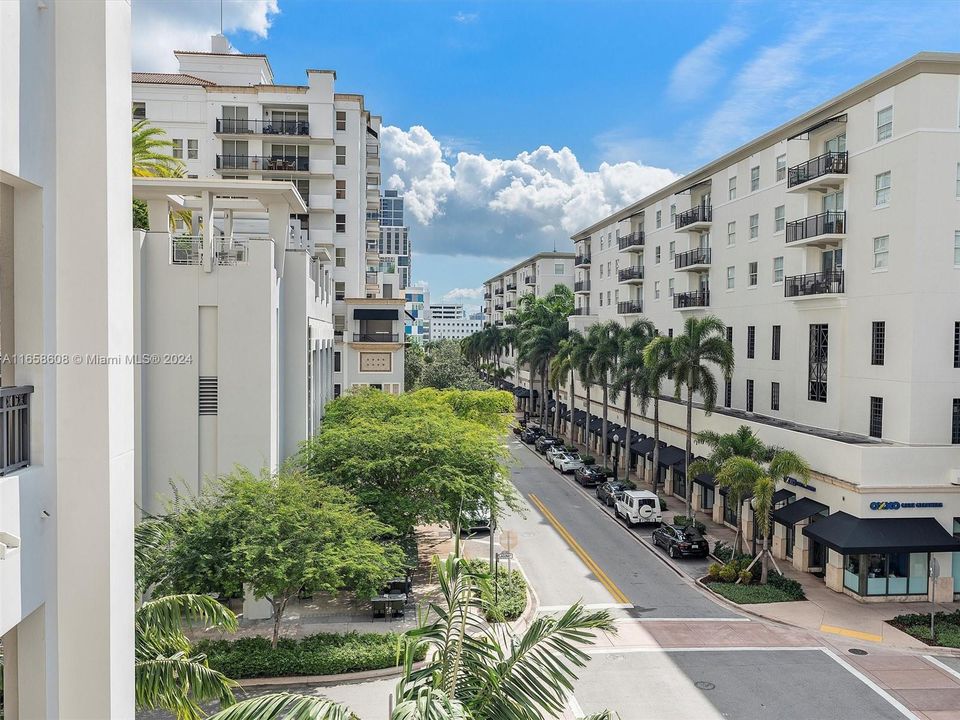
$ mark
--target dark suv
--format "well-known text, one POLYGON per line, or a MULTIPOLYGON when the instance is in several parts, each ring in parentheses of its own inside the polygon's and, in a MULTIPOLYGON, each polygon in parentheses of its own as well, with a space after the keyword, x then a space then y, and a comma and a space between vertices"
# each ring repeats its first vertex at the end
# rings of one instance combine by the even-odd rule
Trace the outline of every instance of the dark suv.
POLYGON ((561 439, 547 435, 543 435, 535 441, 534 446, 537 451, 541 454, 545 454, 547 449, 552 445, 564 443, 561 439))
POLYGON ((588 487, 596 486, 606 481, 606 475, 602 468, 598 465, 587 465, 575 470, 574 475, 575 479, 581 486, 588 487))
POLYGON ((608 480, 596 487, 596 496, 599 501, 610 507, 614 506, 616 500, 616 496, 628 488, 623 482, 608 480))
POLYGON ((687 556, 706 557, 709 552, 709 543, 696 528, 664 524, 653 531, 652 540, 654 544, 664 547, 672 558, 687 556))
POLYGON ((521 434, 521 441, 527 444, 532 444, 546 432, 538 427, 527 427, 521 434))

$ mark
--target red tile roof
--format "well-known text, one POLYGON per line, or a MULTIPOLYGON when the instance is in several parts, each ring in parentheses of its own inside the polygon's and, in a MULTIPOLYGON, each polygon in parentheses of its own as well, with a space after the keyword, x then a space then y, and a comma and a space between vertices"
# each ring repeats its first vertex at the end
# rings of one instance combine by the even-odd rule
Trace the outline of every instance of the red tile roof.
POLYGON ((132 72, 132 81, 136 83, 161 84, 204 86, 206 87, 217 85, 215 83, 193 75, 178 73, 160 73, 132 72))

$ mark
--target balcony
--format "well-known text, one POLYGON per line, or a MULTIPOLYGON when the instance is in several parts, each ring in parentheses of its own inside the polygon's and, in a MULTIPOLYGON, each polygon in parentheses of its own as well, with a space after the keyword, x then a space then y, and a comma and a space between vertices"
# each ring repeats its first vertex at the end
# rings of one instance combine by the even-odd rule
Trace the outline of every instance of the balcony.
POLYGON ((626 315, 633 314, 642 314, 642 303, 639 301, 620 301, 617 305, 618 314, 626 315))
POLYGON ((489 291, 485 291, 483 296, 485 300, 490 300, 492 296, 490 292, 489 291))
POLYGON ((591 315, 589 306, 584 306, 582 307, 575 307, 571 313, 571 316, 587 316, 591 315))
POLYGON ((575 266, 587 266, 591 264, 591 254, 580 254, 575 256, 575 266))
POLYGON ((712 222, 712 206, 708 205, 699 205, 675 215, 675 231, 692 232, 710 229, 712 222))
POLYGON ((226 155, 216 155, 216 169, 220 171, 229 170, 229 171, 238 170, 260 172, 294 172, 309 173, 310 169, 309 157, 290 156, 226 155))
POLYGON ((644 270, 643 266, 631 266, 618 270, 618 279, 620 283, 630 283, 637 284, 642 282, 644 277, 644 270))
MULTIPOLYGON (((169 262, 173 265, 197 266, 201 264, 204 256, 202 236, 171 236, 169 262)), ((249 256, 249 245, 247 240, 235 239, 231 237, 214 238, 217 266, 231 266, 246 262, 249 256)))
POLYGON ((400 335, 395 333, 379 332, 374 332, 372 333, 353 333, 353 342, 365 342, 396 343, 400 342, 400 335))
POLYGON ((494 291, 495 295, 503 295, 504 291, 503 287, 496 287, 494 291))
POLYGON ((787 180, 788 192, 825 191, 839 188, 848 174, 848 152, 829 152, 788 169, 787 180))
POLYGON ((30 465, 30 396, 33 392, 33 386, 12 386, 0 388, 0 476, 4 476, 30 465))
POLYGON ((574 293, 585 293, 590 291, 591 285, 590 280, 582 280, 574 282, 574 293))
POLYGON ((844 292, 844 272, 840 270, 829 271, 786 277, 784 281, 784 292, 786 298, 798 299, 836 295, 844 292))
POLYGON ((825 247, 839 244, 846 236, 846 212, 827 211, 823 213, 787 223, 786 227, 785 240, 787 244, 795 247, 804 246, 814 246, 825 247))
POLYGON ((536 285, 536 275, 527 275, 524 279, 525 285, 532 286, 536 285))
POLYGON ((673 299, 673 308, 682 310, 709 307, 710 297, 709 289, 701 290, 674 294, 673 299))
POLYGON ((676 254, 674 258, 675 266, 675 270, 679 270, 695 272, 705 270, 709 268, 711 263, 711 248, 707 247, 699 247, 680 253, 676 254))
POLYGON ((644 246, 644 232, 638 230, 618 239, 619 250, 622 252, 638 252, 642 250, 644 246))
POLYGON ((500 302, 496 303, 495 302, 494 309, 498 311, 502 311, 504 308, 504 303, 500 302))
POLYGON ((248 135, 273 135, 296 136, 309 136, 309 123, 305 121, 283 120, 278 121, 262 120, 232 119, 218 118, 216 122, 216 134, 248 135))
POLYGON ((506 286, 506 290, 511 292, 516 291, 517 287, 517 286, 516 282, 507 282, 506 286))
POLYGON ((509 300, 508 299, 505 304, 506 309, 510 309, 514 308, 516 304, 515 301, 509 300))

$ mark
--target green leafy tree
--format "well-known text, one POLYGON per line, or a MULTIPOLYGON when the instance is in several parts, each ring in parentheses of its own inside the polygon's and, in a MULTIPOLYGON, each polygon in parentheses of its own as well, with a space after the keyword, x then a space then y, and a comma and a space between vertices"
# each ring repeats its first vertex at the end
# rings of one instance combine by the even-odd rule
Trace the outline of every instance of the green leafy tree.
POLYGON ((617 370, 621 349, 621 339, 623 332, 623 326, 613 321, 601 323, 596 323, 589 328, 588 339, 592 347, 591 362, 591 374, 594 380, 600 385, 602 393, 602 413, 601 442, 604 467, 608 465, 609 447, 607 440, 610 383, 617 370))
MULTIPOLYGON (((418 387, 430 387, 438 389, 481 390, 489 389, 489 385, 481 380, 475 369, 471 367, 464 356, 459 342, 451 339, 443 339, 424 343, 424 366, 418 387)), ((496 367, 495 374, 499 375, 506 368, 496 367)), ((414 385, 407 388, 412 390, 414 385)))
POLYGON ((777 484, 784 481, 789 476, 795 476, 805 481, 808 480, 812 471, 806 460, 798 454, 787 450, 775 449, 767 464, 765 474, 754 487, 755 513, 763 539, 763 546, 760 554, 761 562, 761 583, 766 584, 768 575, 768 563, 772 558, 769 541, 772 525, 772 513, 773 509, 772 496, 777 484))
MULTIPOLYGON (((724 461, 716 475, 717 488, 726 489, 728 502, 732 502, 736 510, 736 533, 734 541, 734 550, 741 555, 744 551, 741 520, 743 500, 752 492, 758 481, 766 475, 764 468, 759 462, 748 457, 734 456, 724 461)), ((696 473, 696 464, 691 467, 696 473)))
POLYGON ((622 391, 624 395, 625 440, 624 465, 625 475, 629 473, 630 465, 630 439, 632 435, 632 404, 635 391, 644 387, 646 369, 644 357, 646 348, 655 336, 655 327, 647 318, 635 321, 626 327, 620 336, 619 362, 613 376, 611 391, 614 401, 622 391))
POLYGON ((408 391, 412 390, 418 387, 424 372, 426 361, 426 354, 421 342, 411 341, 406 344, 404 354, 404 389, 408 391))
POLYGON ((173 530, 165 564, 168 578, 164 585, 182 592, 220 592, 239 594, 248 583, 256 599, 267 598, 273 610, 273 647, 277 646, 283 614, 290 600, 300 591, 315 592, 353 591, 366 596, 379 589, 384 581, 404 572, 404 554, 398 546, 384 541, 393 531, 361 507, 346 490, 328 484, 292 466, 284 466, 276 475, 265 471, 258 475, 241 468, 209 485, 198 497, 184 501, 178 512, 167 517, 173 530))
MULTIPOLYGON (((689 483, 689 466, 691 461, 692 439, 692 410, 694 392, 701 395, 704 412, 710 414, 715 406, 717 391, 717 382, 711 371, 712 365, 728 380, 732 377, 734 366, 734 352, 731 344, 725 337, 725 326, 721 320, 713 315, 701 318, 691 317, 686 320, 683 333, 673 338, 671 345, 670 369, 674 375, 675 395, 679 400, 682 389, 686 388, 686 437, 684 467, 689 483)), ((686 492, 686 515, 692 517, 692 492, 686 492)))

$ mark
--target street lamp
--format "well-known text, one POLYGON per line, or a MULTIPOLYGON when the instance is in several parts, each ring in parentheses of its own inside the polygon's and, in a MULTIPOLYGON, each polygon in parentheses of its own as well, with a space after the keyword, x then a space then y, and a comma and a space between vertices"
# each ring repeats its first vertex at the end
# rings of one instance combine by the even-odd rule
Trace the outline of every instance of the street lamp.
POLYGON ((620 448, 619 442, 620 440, 619 434, 615 433, 613 437, 614 445, 614 482, 617 482, 618 476, 618 471, 620 448))

